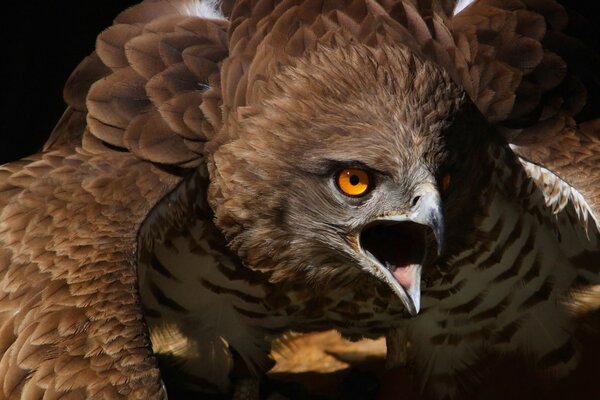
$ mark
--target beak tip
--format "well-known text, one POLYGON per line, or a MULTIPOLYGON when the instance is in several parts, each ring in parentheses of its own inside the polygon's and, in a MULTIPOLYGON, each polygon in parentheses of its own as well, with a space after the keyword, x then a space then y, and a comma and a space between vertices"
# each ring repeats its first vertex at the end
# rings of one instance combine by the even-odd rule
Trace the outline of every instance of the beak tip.
POLYGON ((420 310, 421 293, 420 286, 420 273, 418 273, 416 278, 413 282, 412 287, 408 288, 403 288, 404 292, 404 296, 401 296, 409 314, 413 317, 417 316, 420 310))
POLYGON ((420 310, 420 298, 418 297, 416 298, 411 298, 412 302, 412 307, 408 307, 410 308, 408 310, 412 317, 414 317, 418 315, 420 310))
POLYGON ((407 310, 411 317, 416 317, 418 314, 419 310, 417 309, 412 308, 408 308, 407 310))

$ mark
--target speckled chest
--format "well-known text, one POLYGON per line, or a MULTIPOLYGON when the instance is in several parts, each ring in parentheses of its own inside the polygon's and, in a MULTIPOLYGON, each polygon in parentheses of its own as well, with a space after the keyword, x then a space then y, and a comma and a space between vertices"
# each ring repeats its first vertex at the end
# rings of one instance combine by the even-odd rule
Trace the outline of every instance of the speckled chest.
POLYGON ((380 337, 389 327, 402 321, 405 314, 401 303, 386 286, 351 266, 343 281, 332 282, 328 287, 313 287, 306 283, 278 284, 270 283, 268 275, 246 268, 227 250, 222 237, 209 218, 198 218, 183 229, 165 235, 165 240, 150 249, 141 249, 139 262, 140 292, 155 352, 179 358, 185 371, 207 382, 216 382, 221 391, 228 387, 228 376, 233 364, 231 350, 240 355, 250 369, 260 373, 271 366, 268 356, 272 340, 289 331, 304 332, 336 328, 348 337, 380 337), (206 364, 212 364, 214 368, 207 370, 206 364))

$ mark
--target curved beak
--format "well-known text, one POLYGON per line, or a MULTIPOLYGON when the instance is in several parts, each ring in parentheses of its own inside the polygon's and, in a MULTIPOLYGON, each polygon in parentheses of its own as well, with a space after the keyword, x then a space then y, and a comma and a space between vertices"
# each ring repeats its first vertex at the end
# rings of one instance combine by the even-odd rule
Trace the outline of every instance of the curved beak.
POLYGON ((408 214, 396 215, 387 215, 370 222, 361 231, 359 235, 359 245, 362 252, 376 268, 379 274, 399 297, 411 315, 416 316, 420 309, 421 292, 420 288, 422 267, 430 252, 427 243, 427 237, 431 235, 435 238, 437 256, 441 255, 444 248, 444 222, 441 198, 434 186, 428 184, 422 188, 415 204, 408 214))
POLYGON ((432 230, 437 246, 437 255, 441 257, 445 244, 445 227, 442 204, 440 195, 436 189, 432 188, 423 193, 408 219, 414 222, 422 224, 428 227, 432 230))

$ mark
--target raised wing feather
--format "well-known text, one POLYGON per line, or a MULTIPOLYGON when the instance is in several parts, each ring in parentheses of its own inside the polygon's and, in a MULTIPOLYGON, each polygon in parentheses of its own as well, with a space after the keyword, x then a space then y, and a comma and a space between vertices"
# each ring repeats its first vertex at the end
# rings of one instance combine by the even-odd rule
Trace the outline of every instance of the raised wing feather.
POLYGON ((201 18, 204 3, 190 0, 145 1, 125 11, 115 19, 115 24, 98 36, 95 52, 84 60, 71 75, 65 87, 64 96, 69 107, 45 146, 46 150, 59 143, 80 141, 83 133, 83 147, 96 153, 112 149, 127 150, 142 159, 157 163, 186 168, 197 166, 202 162, 203 143, 214 134, 214 128, 200 109, 203 104, 212 123, 220 120, 218 99, 211 98, 210 88, 219 86, 218 64, 227 54, 226 22, 222 20, 201 18))

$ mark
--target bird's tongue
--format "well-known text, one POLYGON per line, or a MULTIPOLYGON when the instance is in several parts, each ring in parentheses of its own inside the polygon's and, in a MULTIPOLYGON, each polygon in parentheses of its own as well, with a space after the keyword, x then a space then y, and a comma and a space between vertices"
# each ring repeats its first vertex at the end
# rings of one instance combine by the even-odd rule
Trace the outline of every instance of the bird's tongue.
POLYGON ((396 256, 393 265, 387 262, 386 265, 396 280, 405 290, 410 291, 414 283, 418 269, 420 259, 420 254, 414 254, 417 253, 421 253, 413 246, 416 244, 409 241, 404 240, 400 243, 397 243, 397 247, 396 256), (416 256, 419 258, 419 260, 415 260, 416 256))

